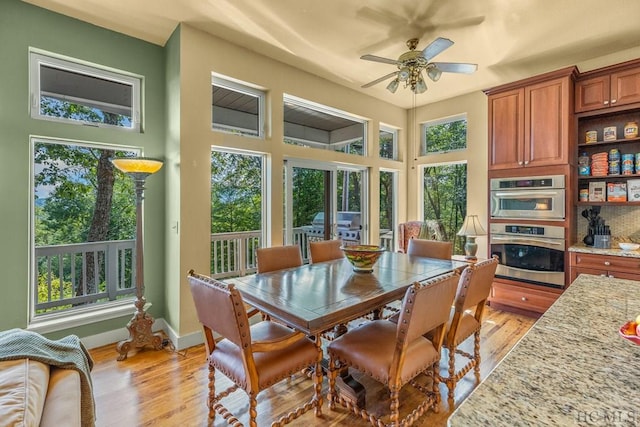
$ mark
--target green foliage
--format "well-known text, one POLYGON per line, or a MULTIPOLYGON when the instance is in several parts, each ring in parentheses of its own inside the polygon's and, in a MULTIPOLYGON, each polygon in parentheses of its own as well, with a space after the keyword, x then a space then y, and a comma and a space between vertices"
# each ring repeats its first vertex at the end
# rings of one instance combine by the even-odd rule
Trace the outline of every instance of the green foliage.
POLYGON ((380 171, 380 229, 386 229, 393 230, 393 173, 384 171, 380 171))
POLYGON ((426 146, 423 150, 423 154, 443 152, 462 149, 466 148, 467 136, 467 123, 466 119, 433 125, 429 125, 425 126, 426 138, 426 146))
MULTIPOLYGON (((36 208, 35 212, 36 246, 86 242, 96 202, 97 180, 97 163, 103 149, 80 146, 39 142, 34 148, 36 208)), ((107 240, 133 239, 135 231, 135 204, 132 179, 115 170, 116 178, 113 190, 111 210, 107 240)), ((113 152, 116 156, 132 155, 128 152, 113 152)))
POLYGON ((262 184, 262 157, 216 151, 212 151, 211 158, 211 233, 246 231, 261 230, 262 184))
POLYGON ((380 131, 379 140, 379 146, 380 152, 379 154, 381 158, 392 159, 394 158, 394 143, 393 134, 389 132, 384 131, 380 131))

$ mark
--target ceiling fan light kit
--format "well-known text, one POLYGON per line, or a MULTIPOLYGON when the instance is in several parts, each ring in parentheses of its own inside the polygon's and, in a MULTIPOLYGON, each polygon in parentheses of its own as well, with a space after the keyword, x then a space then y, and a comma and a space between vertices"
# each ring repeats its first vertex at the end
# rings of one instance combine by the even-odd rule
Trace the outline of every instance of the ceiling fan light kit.
POLYGON ((453 45, 453 41, 445 38, 439 37, 421 51, 416 51, 419 39, 415 38, 407 40, 406 45, 410 49, 395 60, 368 54, 361 56, 361 59, 377 62, 396 65, 398 70, 361 86, 364 88, 372 86, 389 78, 395 77, 385 88, 392 93, 396 92, 400 82, 404 83, 404 88, 410 88, 415 95, 426 91, 427 87, 422 74, 423 69, 429 78, 434 82, 439 80, 443 72, 463 73, 468 74, 477 70, 477 65, 468 63, 430 62, 432 58, 453 45))

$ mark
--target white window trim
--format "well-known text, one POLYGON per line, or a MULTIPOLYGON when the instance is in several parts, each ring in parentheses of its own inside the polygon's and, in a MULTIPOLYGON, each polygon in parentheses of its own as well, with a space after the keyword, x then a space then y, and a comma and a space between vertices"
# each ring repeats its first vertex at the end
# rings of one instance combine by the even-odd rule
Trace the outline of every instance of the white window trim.
MULTIPOLYGON (((363 125, 363 150, 362 157, 367 157, 368 133, 368 127, 367 125, 368 121, 366 118, 331 107, 288 94, 283 94, 283 104, 287 102, 298 106, 310 109, 327 114, 346 119, 359 123, 363 125)), ((312 145, 311 142, 304 140, 307 145, 312 145)), ((286 137, 288 139, 293 140, 297 140, 296 138, 286 137)), ((349 143, 358 139, 353 139, 353 140, 347 142, 349 143)), ((339 146, 334 143, 332 147, 339 146)), ((303 140, 298 140, 302 142, 303 140)))
MULTIPOLYGON (((76 124, 125 130, 140 131, 142 127, 141 100, 143 77, 123 71, 117 70, 80 60, 36 49, 29 48, 30 116, 35 119, 76 124), (132 86, 131 127, 116 126, 102 123, 86 122, 79 120, 40 115, 40 98, 41 94, 40 81, 40 65, 46 65, 56 68, 132 86)), ((66 99, 73 100, 71 97, 66 99)))
MULTIPOLYGON (((30 160, 29 165, 29 198, 30 202, 29 209, 29 282, 28 296, 29 306, 27 322, 27 329, 42 333, 57 331, 105 320, 116 318, 132 313, 132 304, 135 296, 107 302, 91 307, 84 307, 64 312, 53 313, 37 316, 35 314, 35 301, 34 294, 37 281, 37 275, 34 263, 35 257, 35 215, 34 202, 35 198, 34 189, 35 184, 34 179, 35 175, 34 164, 34 147, 36 143, 42 142, 51 144, 70 145, 79 145, 91 148, 106 149, 113 149, 121 151, 132 151, 143 157, 144 153, 139 147, 119 145, 115 145, 78 140, 31 135, 29 147, 30 160)), ((148 302, 145 307, 150 306, 148 302)))
MULTIPOLYGON (((254 136, 245 134, 242 135, 243 137, 265 139, 266 129, 266 122, 265 118, 266 112, 266 92, 260 87, 225 76, 214 73, 212 73, 212 77, 211 84, 217 86, 223 87, 230 90, 252 96, 255 96, 258 100, 258 135, 254 136)), ((221 125, 217 125, 221 128, 213 128, 213 119, 212 117, 211 127, 215 131, 226 133, 233 133, 234 130, 245 130, 243 129, 230 126, 228 131, 224 130, 227 126, 221 125)), ((210 106, 213 108, 213 99, 210 106)))
POLYGON ((379 131, 390 133, 392 134, 393 143, 392 158, 390 159, 380 157, 387 160, 397 160, 398 158, 398 140, 399 130, 396 128, 391 127, 386 125, 380 124, 379 131))

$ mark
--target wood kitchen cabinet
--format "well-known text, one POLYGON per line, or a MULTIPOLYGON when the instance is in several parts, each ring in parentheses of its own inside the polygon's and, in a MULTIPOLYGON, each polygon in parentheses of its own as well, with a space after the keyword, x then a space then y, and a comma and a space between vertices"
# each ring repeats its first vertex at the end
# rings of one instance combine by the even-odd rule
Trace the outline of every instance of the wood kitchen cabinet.
POLYGON ((599 70, 595 73, 586 73, 576 81, 575 106, 575 112, 577 113, 621 106, 640 102, 640 62, 636 60, 599 70))
POLYGON ((574 151, 570 149, 572 139, 574 78, 577 71, 575 67, 571 67, 517 82, 486 90, 488 97, 489 139, 489 170, 514 169, 539 166, 567 165, 574 151))
POLYGON ((512 281, 504 279, 495 279, 493 283, 489 299, 489 305, 493 308, 509 311, 516 311, 529 315, 538 316, 544 313, 557 299, 561 294, 563 290, 544 286, 512 281))
POLYGON ((588 274, 632 280, 640 280, 640 258, 632 257, 608 255, 603 255, 590 253, 570 252, 570 281, 573 282, 579 274, 588 274))

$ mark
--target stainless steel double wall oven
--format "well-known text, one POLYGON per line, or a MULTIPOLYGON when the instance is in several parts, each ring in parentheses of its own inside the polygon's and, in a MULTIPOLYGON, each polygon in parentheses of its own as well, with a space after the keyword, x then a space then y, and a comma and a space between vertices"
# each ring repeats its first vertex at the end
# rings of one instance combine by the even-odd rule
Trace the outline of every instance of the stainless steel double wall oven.
POLYGON ((499 258, 500 264, 496 272, 496 277, 557 288, 563 288, 565 284, 565 253, 566 247, 565 230, 563 226, 546 225, 540 221, 565 221, 565 177, 561 175, 503 178, 490 179, 490 208, 492 221, 490 225, 490 254, 499 258))

